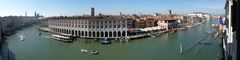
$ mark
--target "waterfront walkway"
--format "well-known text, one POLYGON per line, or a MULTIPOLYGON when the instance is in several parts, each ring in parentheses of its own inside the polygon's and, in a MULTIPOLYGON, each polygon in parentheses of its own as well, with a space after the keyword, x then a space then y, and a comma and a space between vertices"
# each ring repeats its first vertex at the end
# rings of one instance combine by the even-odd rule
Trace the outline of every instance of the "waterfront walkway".
POLYGON ((145 37, 150 36, 150 34, 140 34, 138 35, 128 36, 127 39, 133 39, 145 37))
POLYGON ((172 29, 172 30, 158 31, 154 32, 150 32, 142 34, 132 35, 133 36, 128 36, 127 39, 133 39, 145 37, 154 36, 160 36, 165 33, 176 32, 177 29, 172 29))

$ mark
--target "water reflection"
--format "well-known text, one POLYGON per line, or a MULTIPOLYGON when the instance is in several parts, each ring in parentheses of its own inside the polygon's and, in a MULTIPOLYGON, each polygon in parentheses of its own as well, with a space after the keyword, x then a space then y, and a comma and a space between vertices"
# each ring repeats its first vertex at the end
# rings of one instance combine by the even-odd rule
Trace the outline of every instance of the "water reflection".
POLYGON ((0 59, 3 60, 16 60, 15 55, 8 47, 8 43, 4 41, 1 42, 1 46, 0 53, 1 51, 0 56, 1 56, 0 59))

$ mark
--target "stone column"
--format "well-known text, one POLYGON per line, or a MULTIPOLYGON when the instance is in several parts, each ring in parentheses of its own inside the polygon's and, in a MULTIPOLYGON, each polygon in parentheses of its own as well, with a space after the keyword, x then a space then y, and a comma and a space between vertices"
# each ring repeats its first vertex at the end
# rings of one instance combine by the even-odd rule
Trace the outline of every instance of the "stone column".
POLYGON ((114 31, 112 31, 112 37, 116 37, 114 35, 114 31))
POLYGON ((107 31, 104 31, 104 33, 103 37, 106 37, 105 32, 107 31))
POLYGON ((118 37, 118 31, 116 31, 116 37, 118 37))
POLYGON ((108 30, 107 32, 108 36, 106 37, 110 37, 110 34, 108 30))
POLYGON ((97 31, 95 31, 95 37, 97 37, 97 31))
POLYGON ((120 31, 121 35, 120 33, 121 36, 119 37, 123 37, 122 36, 123 31, 120 31))
POLYGON ((93 32, 95 31, 91 31, 91 37, 94 37, 95 34, 93 32))
POLYGON ((102 31, 99 32, 99 37, 102 37, 102 31))
POLYGON ((127 37, 127 31, 125 31, 125 37, 127 37))
POLYGON ((84 33, 87 31, 83 31, 83 36, 85 37, 86 34, 84 33))

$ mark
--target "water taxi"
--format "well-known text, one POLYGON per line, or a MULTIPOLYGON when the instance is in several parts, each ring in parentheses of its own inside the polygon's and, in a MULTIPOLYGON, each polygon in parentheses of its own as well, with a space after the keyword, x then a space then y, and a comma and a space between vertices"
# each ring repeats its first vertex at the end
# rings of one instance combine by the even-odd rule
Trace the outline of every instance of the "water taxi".
POLYGON ((21 34, 19 37, 20 37, 20 40, 24 41, 25 40, 25 36, 21 34))
POLYGON ((65 42, 71 42, 72 40, 72 38, 70 37, 59 35, 57 35, 53 34, 52 37, 53 39, 65 42))

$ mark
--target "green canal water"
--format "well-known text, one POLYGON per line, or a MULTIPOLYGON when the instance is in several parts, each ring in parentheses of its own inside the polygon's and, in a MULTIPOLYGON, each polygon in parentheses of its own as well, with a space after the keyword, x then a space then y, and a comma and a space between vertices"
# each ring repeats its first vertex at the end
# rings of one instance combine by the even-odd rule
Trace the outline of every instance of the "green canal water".
POLYGON ((206 35, 205 32, 206 32, 210 29, 209 26, 212 23, 206 23, 190 29, 186 31, 179 31, 175 33, 167 34, 165 34, 160 37, 153 38, 153 37, 132 40, 130 41, 121 43, 117 42, 113 42, 112 44, 107 45, 103 45, 93 39, 79 39, 81 38, 76 39, 73 43, 66 43, 54 40, 49 38, 51 34, 48 32, 42 32, 41 36, 37 35, 40 33, 37 29, 35 25, 30 27, 25 28, 22 30, 17 31, 17 33, 13 35, 7 37, 6 43, 5 44, 5 48, 9 48, 8 49, 10 52, 7 53, 12 57, 2 57, 3 59, 18 60, 216 60, 217 56, 221 56, 220 51, 221 53, 221 48, 220 48, 218 40, 214 39, 211 35, 204 40, 204 41, 208 41, 211 45, 203 45, 199 44, 197 45, 192 49, 187 52, 186 52, 186 51, 198 41, 199 41, 206 35), (100 54, 96 55, 90 55, 84 54, 80 52, 80 49, 89 49, 98 50, 100 54), (21 41, 19 37, 17 36, 21 34, 21 33, 25 34, 25 41, 21 41), (183 52, 187 53, 180 54, 180 44, 182 44, 183 48, 183 52))

